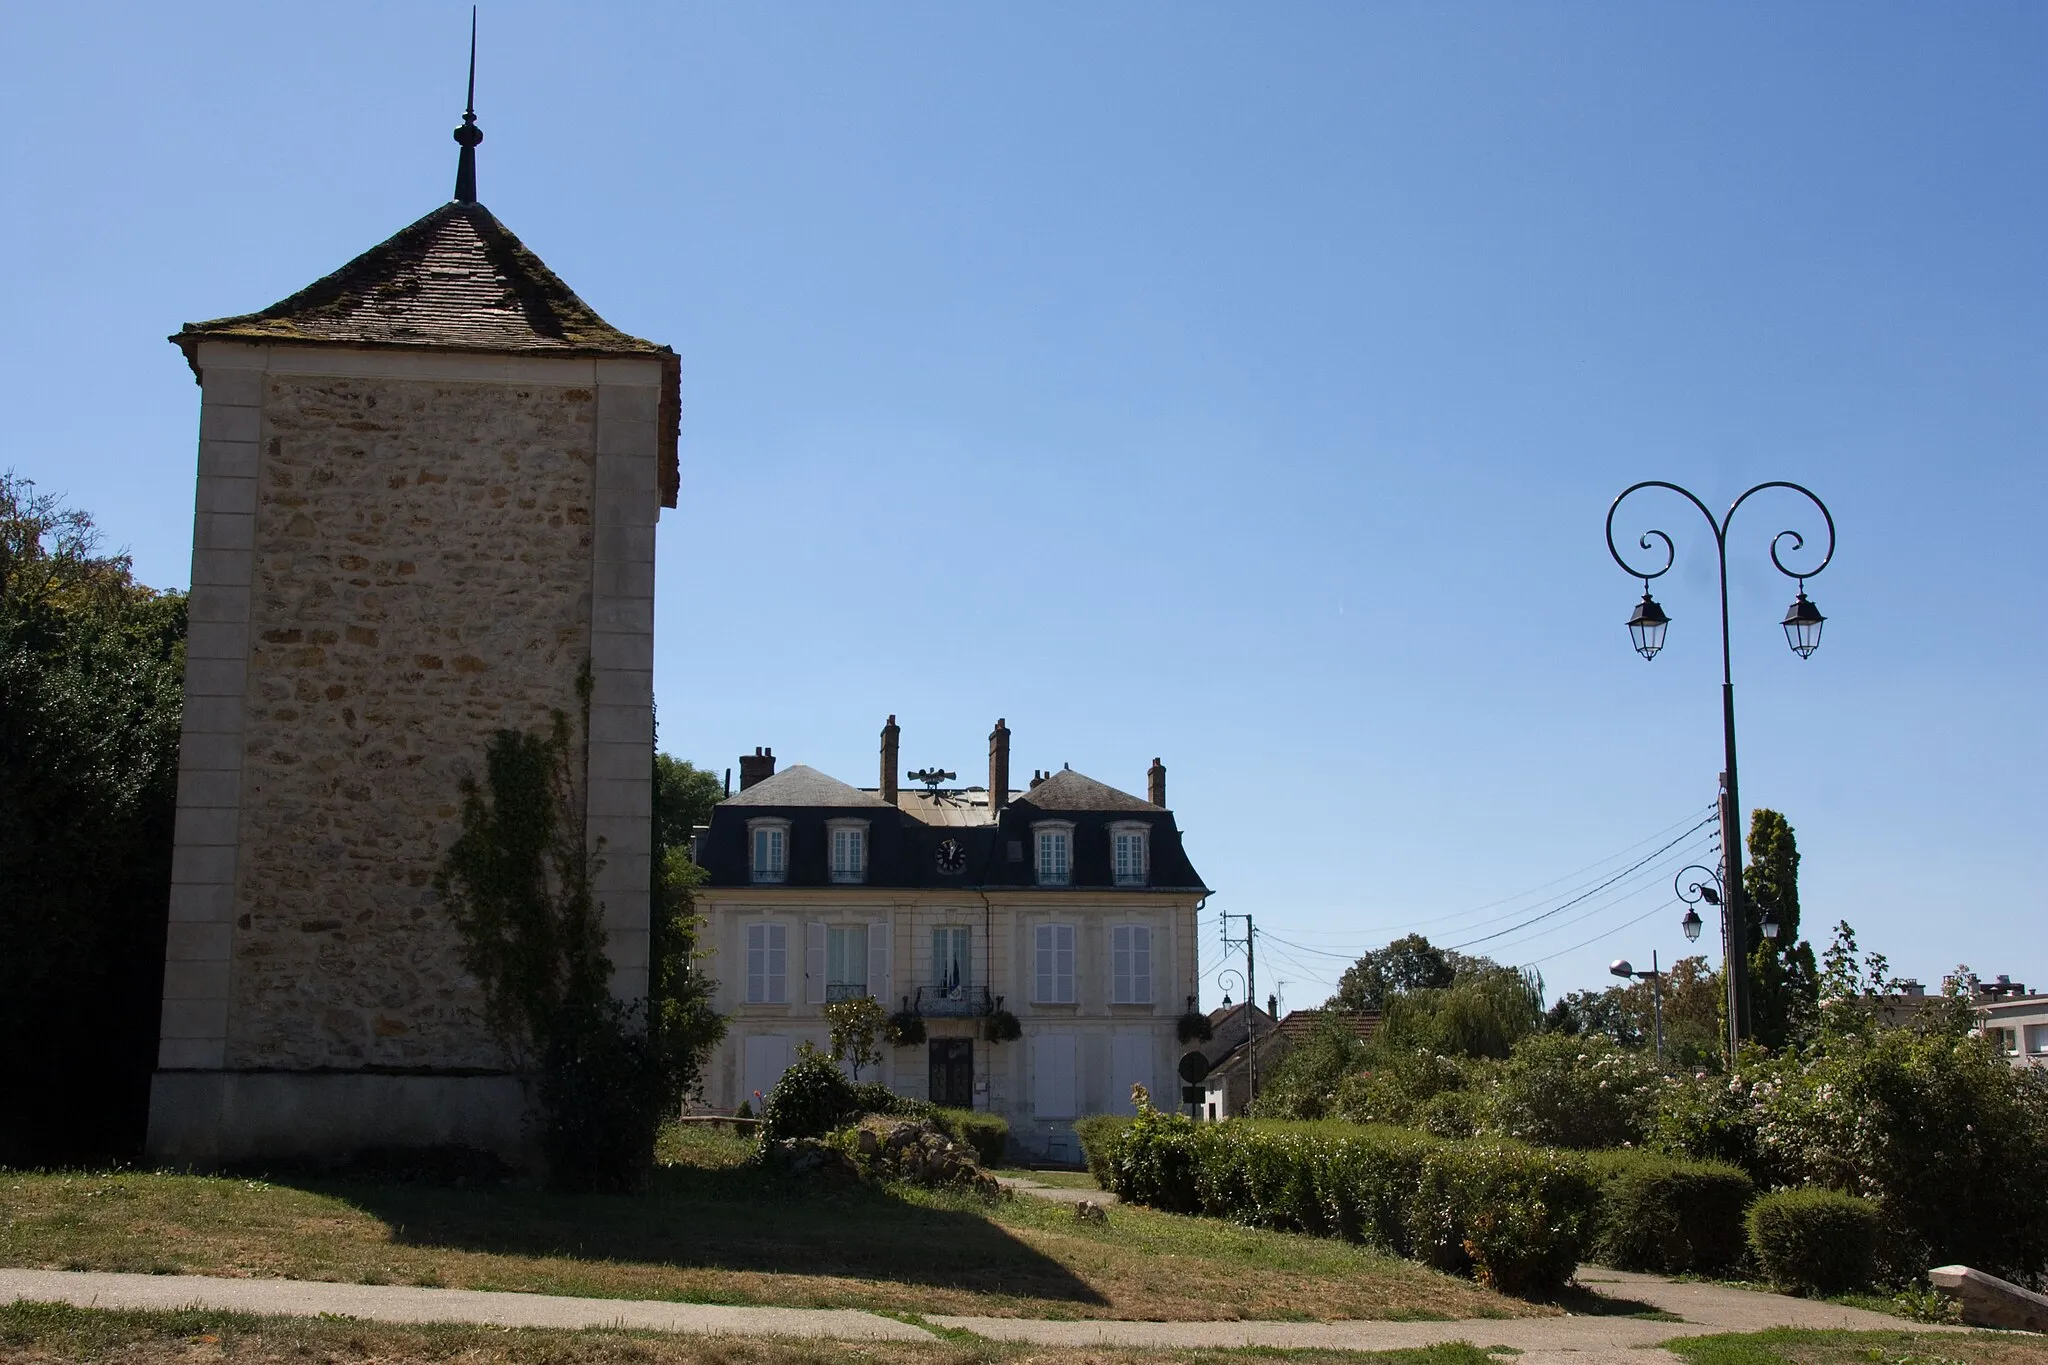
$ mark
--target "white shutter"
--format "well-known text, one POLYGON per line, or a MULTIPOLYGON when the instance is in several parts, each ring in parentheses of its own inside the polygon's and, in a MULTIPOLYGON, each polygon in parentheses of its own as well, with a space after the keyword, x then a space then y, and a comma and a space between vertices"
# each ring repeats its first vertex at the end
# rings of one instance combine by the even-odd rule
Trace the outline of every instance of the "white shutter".
POLYGON ((1132 941, 1134 933, 1134 926, 1115 926, 1112 930, 1112 986, 1111 999, 1113 1003, 1129 1003, 1135 1000, 1132 981, 1133 963, 1132 941))
POLYGON ((746 944, 746 975, 745 998, 748 1003, 762 1003, 770 998, 767 993, 767 924, 751 923, 745 926, 746 944))
POLYGON ((1130 956, 1131 994, 1127 997, 1132 1004, 1151 1004, 1153 999, 1150 970, 1151 929, 1147 926, 1130 926, 1130 956))
POLYGON ((889 977, 891 964, 890 924, 886 921, 874 921, 868 925, 867 942, 868 949, 867 984, 869 994, 886 1007, 891 998, 889 977))
POLYGON ((808 922, 805 926, 805 1003, 823 1004, 826 992, 826 926, 821 922, 808 922))
POLYGON ((1042 1034, 1034 1037, 1032 1047, 1034 1116, 1042 1118, 1069 1118, 1074 1116, 1075 1068, 1075 1037, 1069 1034, 1042 1034))
POLYGON ((1048 1003, 1056 1001, 1054 970, 1054 925, 1038 925, 1034 930, 1035 948, 1035 987, 1034 1000, 1048 1003))
POLYGON ((742 1094, 736 1097, 735 1103, 742 1101, 748 1103, 758 1118, 762 1101, 755 1098, 756 1093, 765 1098, 788 1068, 790 1055, 788 1038, 778 1036, 749 1036, 744 1039, 742 1094))
MULTIPOLYGON (((1109 1111, 1116 1113, 1135 1112, 1130 1098, 1132 1085, 1143 1084, 1150 1093, 1154 1088, 1154 1076, 1152 1066, 1152 1040, 1148 1033, 1134 1031, 1112 1035, 1112 1091, 1109 1097, 1109 1111)), ((1161 1104, 1161 1097, 1155 1093, 1152 1097, 1154 1105, 1171 1111, 1175 1107, 1172 1103, 1161 1104)))
POLYGON ((786 926, 781 924, 769 924, 762 927, 766 930, 764 961, 764 1002, 780 1004, 787 1003, 787 937, 786 926))
POLYGON ((1075 927, 1071 925, 1054 925, 1055 951, 1054 955, 1055 995, 1054 999, 1061 1003, 1076 1003, 1075 964, 1075 927))

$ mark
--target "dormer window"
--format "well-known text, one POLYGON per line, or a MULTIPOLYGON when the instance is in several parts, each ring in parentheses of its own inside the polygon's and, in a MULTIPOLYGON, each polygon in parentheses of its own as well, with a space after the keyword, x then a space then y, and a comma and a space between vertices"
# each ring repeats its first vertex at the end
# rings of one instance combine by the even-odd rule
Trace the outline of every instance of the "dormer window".
POLYGON ((1067 886, 1071 880, 1072 825, 1063 823, 1043 823, 1033 827, 1036 850, 1037 883, 1042 886, 1067 886))
POLYGON ((751 880, 755 883, 781 883, 786 881, 787 869, 788 822, 779 820, 756 820, 749 823, 751 850, 751 880))
POLYGON ((833 883, 852 884, 864 883, 867 873, 867 821, 833 821, 828 824, 830 859, 830 876, 833 883))
POLYGON ((1119 886, 1143 886, 1147 884, 1149 868, 1148 849, 1148 829, 1144 824, 1131 823, 1112 826, 1112 866, 1114 883, 1119 886))

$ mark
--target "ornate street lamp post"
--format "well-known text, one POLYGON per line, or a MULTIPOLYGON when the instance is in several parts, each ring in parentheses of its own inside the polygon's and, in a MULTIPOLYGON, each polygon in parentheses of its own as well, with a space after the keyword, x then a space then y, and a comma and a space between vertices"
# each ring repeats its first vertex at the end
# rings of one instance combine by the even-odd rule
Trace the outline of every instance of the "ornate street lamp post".
POLYGON ((1255 1028, 1256 1006, 1251 996, 1251 984, 1245 973, 1229 967, 1218 974, 1218 984, 1227 987, 1221 1002, 1226 1010, 1231 1006, 1231 997, 1225 978, 1235 978, 1238 987, 1245 995, 1244 1019, 1246 1031, 1247 1069, 1247 1105, 1257 1096, 1256 1050, 1258 1041, 1255 1028))
MULTIPOLYGON (((1650 594, 1650 581, 1668 572, 1675 560, 1674 542, 1664 531, 1653 529, 1640 535, 1637 544, 1649 552, 1660 542, 1666 557, 1663 565, 1646 571, 1628 563, 1616 544, 1612 527, 1622 502, 1644 488, 1661 488, 1680 494, 1701 512, 1715 535, 1719 571, 1724 757, 1723 870, 1718 891, 1722 912, 1725 973, 1728 995, 1728 1047, 1731 1066, 1749 1027, 1741 847, 1743 810, 1739 795, 1728 607, 1727 532, 1735 512, 1754 494, 1774 488, 1787 488, 1807 498, 1823 517, 1827 531, 1826 548, 1817 565, 1805 571, 1788 568, 1780 556, 1780 543, 1789 540, 1792 552, 1803 551, 1804 537, 1794 530, 1780 531, 1769 544, 1770 561, 1781 573, 1798 581, 1798 592, 1782 623, 1789 647, 1804 660, 1819 646, 1824 617, 1804 593, 1804 582, 1825 570, 1835 550, 1835 530, 1831 514, 1816 494, 1796 483, 1775 480, 1759 484, 1742 493, 1719 520, 1695 494, 1668 481, 1648 480, 1629 486, 1614 501, 1607 516, 1606 537, 1611 556, 1626 573, 1643 581, 1644 595, 1628 622, 1633 647, 1648 661, 1662 649, 1670 619, 1650 594)), ((1689 939, 1697 936, 1699 919, 1690 909, 1685 924, 1689 939)), ((1767 937, 1775 937, 1775 923, 1766 928, 1767 937)), ((1707 888, 1696 883, 1702 900, 1707 888)))
POLYGON ((1662 1017, 1662 982, 1665 974, 1659 967, 1657 954, 1653 949, 1653 967, 1648 971, 1635 970, 1627 959, 1620 959, 1610 965, 1610 974, 1625 979, 1638 979, 1647 980, 1651 983, 1653 998, 1655 1054, 1659 1071, 1664 1069, 1664 1039, 1662 1017))

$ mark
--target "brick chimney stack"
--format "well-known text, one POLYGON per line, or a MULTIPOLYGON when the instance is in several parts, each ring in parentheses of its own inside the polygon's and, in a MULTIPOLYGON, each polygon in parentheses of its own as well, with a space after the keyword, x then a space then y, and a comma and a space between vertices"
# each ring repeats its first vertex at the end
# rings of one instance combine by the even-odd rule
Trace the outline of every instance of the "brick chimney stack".
POLYGON ((991 814, 999 814, 1009 801, 1010 733, 1003 718, 999 718, 990 736, 989 760, 990 764, 989 793, 991 814))
POLYGON ((775 774, 776 761, 771 748, 757 747, 752 755, 740 755, 740 789, 744 791, 775 774))
POLYGON ((1162 807, 1166 806, 1166 771, 1159 757, 1155 756, 1147 775, 1147 799, 1150 804, 1162 807))
POLYGON ((898 804, 900 760, 900 730, 895 715, 890 714, 881 732, 879 798, 890 805, 898 804))

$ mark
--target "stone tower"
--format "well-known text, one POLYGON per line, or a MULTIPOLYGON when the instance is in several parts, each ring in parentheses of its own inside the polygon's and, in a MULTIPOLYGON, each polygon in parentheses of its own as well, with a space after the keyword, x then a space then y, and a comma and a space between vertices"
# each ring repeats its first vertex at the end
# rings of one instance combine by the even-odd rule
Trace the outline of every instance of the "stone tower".
POLYGON ((458 938, 430 883, 457 828, 459 787, 499 728, 545 729, 554 710, 579 714, 578 677, 587 660, 595 678, 580 776, 590 838, 605 840, 599 886, 618 995, 646 993, 652 749, 652 625, 656 518, 676 501, 679 380, 675 353, 611 328, 475 199, 474 109, 463 124, 456 198, 311 286, 260 312, 187 326, 175 336, 202 389, 188 662, 161 1039, 147 1142, 152 1160, 205 1166, 247 1158, 336 1155, 366 1147, 461 1143, 525 1159, 522 1088, 480 1020, 478 989, 458 963, 458 938))

